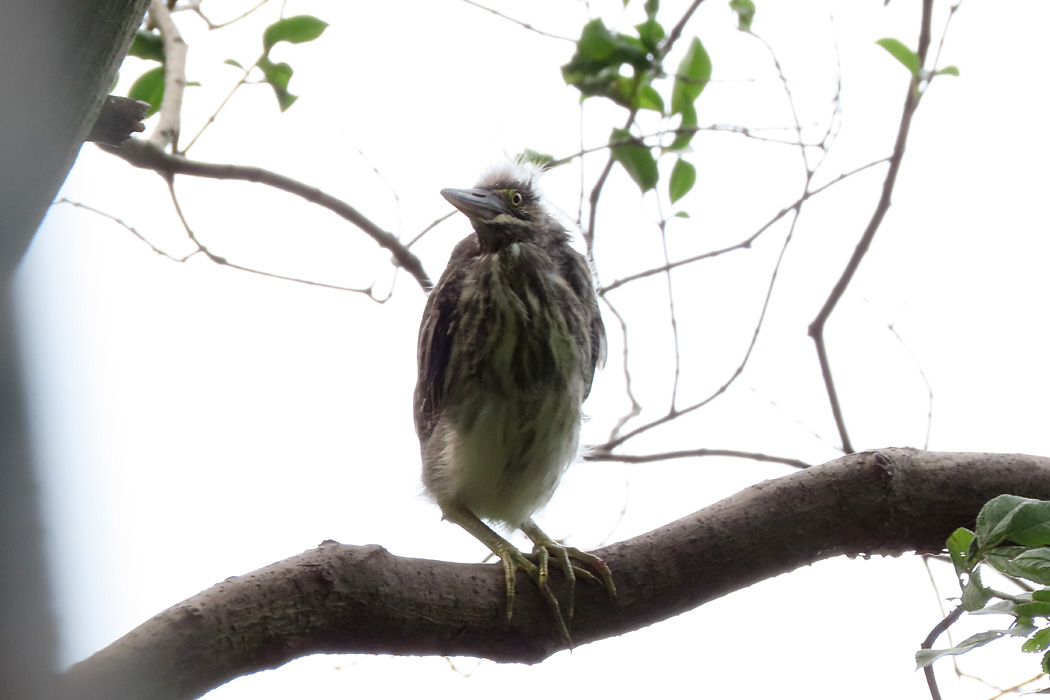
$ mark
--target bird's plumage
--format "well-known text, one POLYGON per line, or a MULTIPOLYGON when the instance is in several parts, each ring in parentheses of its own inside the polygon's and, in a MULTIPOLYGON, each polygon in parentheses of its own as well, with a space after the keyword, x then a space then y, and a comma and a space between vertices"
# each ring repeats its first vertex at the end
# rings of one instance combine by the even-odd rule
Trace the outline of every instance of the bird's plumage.
POLYGON ((604 352, 604 332, 586 259, 569 246, 569 235, 542 205, 529 173, 503 168, 487 175, 475 190, 447 190, 442 193, 471 219, 475 231, 455 247, 447 267, 428 299, 419 335, 415 418, 422 451, 424 486, 441 506, 464 506, 481 518, 518 528, 551 497, 564 471, 577 453, 582 401, 588 396, 596 366, 604 352))
POLYGON ((552 541, 530 517, 549 500, 577 451, 583 401, 589 394, 596 366, 604 356, 605 336, 587 260, 570 247, 566 229, 547 211, 534 187, 533 174, 516 166, 495 169, 472 190, 442 190, 442 195, 468 217, 475 231, 454 248, 448 265, 428 299, 418 337, 418 378, 414 399, 416 429, 420 441, 424 485, 449 521, 456 523, 487 545, 502 561, 507 591, 505 617, 510 622, 514 608, 516 571, 526 571, 550 607, 562 639, 571 645, 566 619, 572 620, 576 576, 603 583, 612 599, 617 595, 609 567, 598 557, 552 541), (521 530, 535 543, 532 555, 525 555, 484 523, 483 519, 521 530), (547 582, 551 562, 564 573, 570 587, 565 612, 547 582))

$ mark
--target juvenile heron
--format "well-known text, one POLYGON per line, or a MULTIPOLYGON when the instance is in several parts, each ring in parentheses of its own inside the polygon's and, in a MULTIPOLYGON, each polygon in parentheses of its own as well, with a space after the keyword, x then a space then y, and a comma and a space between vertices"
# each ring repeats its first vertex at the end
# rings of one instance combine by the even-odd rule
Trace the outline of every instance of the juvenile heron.
POLYGON ((563 639, 570 641, 566 621, 573 617, 575 577, 602 581, 613 598, 615 589, 609 569, 599 557, 554 542, 532 521, 532 515, 549 501, 578 448, 582 403, 589 394, 596 366, 604 358, 605 334, 587 261, 568 245, 569 234, 547 211, 533 185, 533 172, 521 164, 499 167, 485 175, 475 189, 443 189, 441 195, 469 218, 475 231, 454 248, 447 267, 427 300, 418 338, 418 380, 414 394, 415 424, 421 447, 424 487, 442 509, 444 518, 459 525, 491 549, 502 561, 506 584, 506 617, 509 623, 513 612, 516 569, 526 571, 550 606, 563 639), (550 559, 565 573, 570 587, 565 616, 548 583, 550 559), (524 554, 482 521, 522 530, 535 544, 532 554, 524 554))

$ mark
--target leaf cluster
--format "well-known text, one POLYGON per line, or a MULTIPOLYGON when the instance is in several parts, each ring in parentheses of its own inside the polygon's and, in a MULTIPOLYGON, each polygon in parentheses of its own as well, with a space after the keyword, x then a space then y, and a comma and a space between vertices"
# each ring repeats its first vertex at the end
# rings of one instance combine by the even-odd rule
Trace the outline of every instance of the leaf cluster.
MULTIPOLYGON (((574 56, 561 68, 565 83, 581 91, 581 100, 592 98, 606 99, 630 111, 629 124, 633 124, 633 116, 640 111, 654 112, 667 119, 678 118, 678 126, 672 129, 673 139, 670 143, 650 145, 626 128, 613 128, 609 142, 613 160, 619 164, 644 193, 656 188, 660 180, 659 158, 668 152, 675 155, 668 182, 668 197, 673 204, 686 195, 696 183, 696 167, 683 157, 698 128, 697 102, 711 78, 712 61, 701 40, 694 36, 676 70, 669 74, 664 65, 665 56, 670 47, 668 34, 658 18, 659 0, 648 0, 645 4, 646 20, 634 26, 631 33, 618 32, 607 27, 601 19, 592 20, 583 28, 574 56)), ((738 13, 740 30, 749 31, 755 8, 752 0, 733 0, 729 6, 738 13)))
MULTIPOLYGON (((286 111, 298 98, 287 90, 294 70, 287 62, 273 62, 269 56, 271 49, 281 42, 296 44, 312 41, 321 36, 328 24, 314 16, 300 15, 281 19, 266 27, 262 36, 263 52, 251 66, 259 68, 263 75, 262 81, 272 87, 281 112, 286 111)), ((151 107, 147 112, 147 117, 155 113, 160 107, 164 93, 166 64, 162 37, 158 31, 150 29, 138 30, 128 54, 146 60, 158 62, 160 65, 148 70, 136 79, 129 91, 128 96, 149 103, 151 107)), ((241 63, 233 59, 227 59, 225 63, 245 70, 241 63)), ((186 85, 200 85, 193 82, 186 85)))
POLYGON ((972 614, 1005 614, 1015 618, 1009 626, 979 633, 948 649, 917 651, 915 661, 922 668, 945 656, 961 654, 1003 637, 1027 638, 1021 649, 1026 652, 1043 653, 1041 665, 1043 673, 1050 673, 1050 502, 1006 494, 989 501, 979 513, 974 531, 958 528, 947 541, 946 545, 961 585, 963 609, 972 614), (1005 593, 986 586, 982 580, 982 569, 989 567, 1017 582, 1024 590, 1016 594, 1005 593))

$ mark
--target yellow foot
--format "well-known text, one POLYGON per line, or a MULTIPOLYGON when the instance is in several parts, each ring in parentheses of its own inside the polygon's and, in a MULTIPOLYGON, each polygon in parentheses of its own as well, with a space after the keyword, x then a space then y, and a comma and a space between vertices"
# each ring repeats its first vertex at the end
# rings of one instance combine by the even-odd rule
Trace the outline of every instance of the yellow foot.
POLYGON ((566 620, 571 621, 574 613, 575 581, 579 578, 604 585, 612 600, 616 600, 616 590, 609 567, 598 557, 575 548, 559 544, 548 536, 530 519, 520 527, 535 545, 532 554, 524 554, 485 524, 466 507, 456 504, 443 504, 445 518, 461 526, 490 548, 493 553, 500 558, 504 569, 506 592, 505 618, 509 625, 513 615, 516 573, 519 569, 525 572, 536 585, 551 611, 560 635, 570 649, 572 644, 566 620), (557 598, 549 585, 549 574, 552 555, 555 565, 562 570, 569 584, 569 594, 565 616, 557 598))
POLYGON ((569 584, 569 595, 566 613, 570 622, 574 614, 575 594, 575 582, 578 577, 595 583, 602 582, 612 600, 616 601, 616 590, 611 571, 601 558, 573 547, 563 545, 556 542, 546 534, 530 519, 521 528, 534 544, 534 549, 529 559, 534 560, 539 572, 538 577, 545 582, 549 574, 550 557, 553 553, 555 563, 563 572, 569 584), (577 565, 574 561, 584 565, 590 569, 577 565))
MULTIPOLYGON (((536 555, 526 555, 516 548, 509 544, 495 553, 500 557, 504 567, 506 590, 506 603, 505 616, 508 626, 512 619, 515 596, 515 585, 516 571, 520 569, 525 572, 536 585, 541 595, 547 603, 554 619, 560 635, 567 645, 571 648, 572 644, 567 625, 558 600, 549 585, 549 569, 546 552, 535 562, 531 559, 536 555)), ((571 620, 573 605, 570 597, 569 618, 571 620)))

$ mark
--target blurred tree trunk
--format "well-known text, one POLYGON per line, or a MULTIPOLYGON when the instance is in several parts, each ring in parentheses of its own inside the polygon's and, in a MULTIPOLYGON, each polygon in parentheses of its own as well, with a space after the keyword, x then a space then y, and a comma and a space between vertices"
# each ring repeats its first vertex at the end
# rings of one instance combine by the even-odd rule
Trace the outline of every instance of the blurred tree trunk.
POLYGON ((148 4, 148 0, 97 0, 93 2, 67 2, 63 0, 10 0, 5 3, 0 30, 0 601, 0 697, 13 700, 52 699, 53 676, 56 669, 55 632, 46 573, 36 482, 32 471, 10 281, 40 222, 71 167, 105 97, 148 4))

